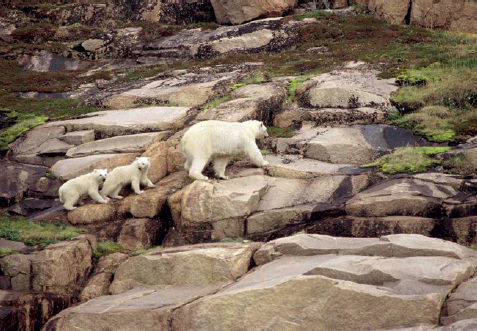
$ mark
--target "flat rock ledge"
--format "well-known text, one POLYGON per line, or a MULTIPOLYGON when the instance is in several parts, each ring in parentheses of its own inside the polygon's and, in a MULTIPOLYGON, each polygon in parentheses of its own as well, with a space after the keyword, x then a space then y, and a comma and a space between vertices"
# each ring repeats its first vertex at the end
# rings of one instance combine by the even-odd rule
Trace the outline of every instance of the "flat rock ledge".
MULTIPOLYGON (((174 330, 362 330, 388 330, 414 327, 425 330, 439 324, 441 309, 449 293, 474 275, 477 270, 477 252, 454 243, 417 235, 394 235, 373 239, 342 238, 317 235, 299 235, 276 240, 264 245, 255 252, 254 259, 259 266, 249 271, 243 277, 228 280, 228 286, 219 280, 201 284, 158 284, 135 288, 115 295, 103 296, 62 312, 47 323, 43 330, 97 330, 98 324, 107 329, 128 330, 132 328, 174 330)), ((209 269, 196 268, 194 263, 211 254, 210 249, 220 251, 211 262, 216 260, 227 250, 236 250, 233 256, 249 244, 234 244, 229 247, 218 245, 213 248, 205 245, 196 251, 180 248, 150 252, 128 260, 119 266, 114 278, 120 277, 124 269, 135 270, 135 274, 150 277, 178 268, 169 269, 166 261, 180 257, 184 262, 181 273, 185 280, 193 274, 195 279, 211 274, 209 269), (131 265, 140 261, 146 268, 131 265)), ((244 264, 251 256, 241 254, 244 264)))

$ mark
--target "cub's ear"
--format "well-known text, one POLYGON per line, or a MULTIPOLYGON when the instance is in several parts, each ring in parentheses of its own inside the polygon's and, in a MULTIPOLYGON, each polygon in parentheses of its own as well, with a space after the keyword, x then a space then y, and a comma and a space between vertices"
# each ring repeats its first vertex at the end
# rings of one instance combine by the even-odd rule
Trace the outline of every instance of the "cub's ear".
POLYGON ((149 160, 152 158, 148 157, 146 158, 149 160))
POLYGON ((93 173, 94 172, 97 173, 99 169, 94 169, 93 173))
POLYGON ((140 159, 138 158, 140 157, 136 157, 136 160, 140 159))

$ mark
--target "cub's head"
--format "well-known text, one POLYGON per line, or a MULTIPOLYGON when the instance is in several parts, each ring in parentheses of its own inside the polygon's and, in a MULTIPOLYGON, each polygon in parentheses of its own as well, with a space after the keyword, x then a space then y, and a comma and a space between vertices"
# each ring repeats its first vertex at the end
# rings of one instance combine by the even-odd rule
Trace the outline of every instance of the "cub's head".
POLYGON ((107 169, 94 169, 93 173, 98 177, 104 182, 106 180, 107 174, 107 169))
POLYGON ((143 170, 141 169, 149 168, 150 164, 150 157, 137 157, 135 161, 134 161, 138 168, 138 169, 143 170))
POLYGON ((269 136, 268 135, 268 134, 266 126, 260 121, 252 120, 254 121, 250 121, 246 122, 248 123, 254 128, 255 134, 256 139, 261 139, 269 136))

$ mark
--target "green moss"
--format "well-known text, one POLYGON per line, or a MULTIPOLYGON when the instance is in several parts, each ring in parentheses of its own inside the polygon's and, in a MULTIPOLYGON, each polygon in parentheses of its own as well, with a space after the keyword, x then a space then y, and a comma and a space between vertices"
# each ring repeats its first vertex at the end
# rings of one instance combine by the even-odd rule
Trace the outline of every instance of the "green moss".
POLYGON ((291 103, 294 101, 296 93, 297 88, 311 77, 307 76, 302 76, 304 77, 300 77, 293 80, 287 85, 288 93, 287 99, 287 103, 291 103))
POLYGON ((244 83, 238 83, 240 84, 236 84, 231 87, 230 90, 233 91, 239 88, 240 87, 247 85, 244 83))
POLYGON ((393 153, 383 156, 371 163, 366 165, 362 165, 362 167, 378 167, 382 172, 391 174, 400 173, 408 173, 425 172, 432 166, 438 165, 442 162, 434 159, 429 156, 448 151, 451 147, 402 147, 394 150, 393 153))
POLYGON ((229 101, 230 97, 227 95, 222 97, 213 99, 207 103, 207 104, 202 107, 202 110, 206 110, 211 109, 216 107, 222 103, 229 101))
POLYGON ((148 250, 144 249, 141 249, 130 253, 129 255, 132 256, 137 256, 146 252, 148 250))
POLYGON ((106 241, 102 242, 99 242, 96 247, 96 251, 97 252, 93 253, 93 257, 98 258, 114 253, 119 252, 124 252, 124 249, 125 250, 123 246, 115 242, 111 241, 106 241))
POLYGON ((59 223, 54 224, 36 223, 19 216, 11 216, 7 213, 0 213, 0 237, 10 240, 23 242, 28 245, 38 245, 43 247, 51 243, 54 243, 65 240, 69 240, 85 232, 83 229, 77 228, 59 223))
POLYGON ((293 130, 290 128, 281 128, 270 126, 268 128, 267 126, 267 131, 270 137, 275 138, 290 138, 294 136, 293 130))
POLYGON ((8 149, 8 145, 14 141, 19 137, 25 132, 37 126, 45 123, 48 118, 47 116, 37 116, 30 114, 32 115, 23 115, 17 118, 20 120, 17 123, 1 132, 0 133, 0 152, 4 152, 8 149))
POLYGON ((474 175, 477 169, 473 162, 467 158, 464 154, 457 154, 459 155, 454 155, 443 161, 442 165, 445 170, 445 172, 453 174, 463 175, 467 176, 474 175))
POLYGON ((19 254, 19 252, 15 250, 6 248, 0 248, 0 258, 2 258, 6 256, 15 254, 19 254))

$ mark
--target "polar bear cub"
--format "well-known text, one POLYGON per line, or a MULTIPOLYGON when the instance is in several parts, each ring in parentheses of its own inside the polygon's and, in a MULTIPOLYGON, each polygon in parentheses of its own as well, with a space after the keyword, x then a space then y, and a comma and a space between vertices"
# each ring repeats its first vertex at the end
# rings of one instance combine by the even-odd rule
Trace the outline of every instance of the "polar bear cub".
POLYGON ((118 195, 122 188, 130 183, 133 190, 136 194, 141 194, 145 191, 140 190, 140 185, 148 187, 156 187, 147 177, 147 175, 150 165, 150 157, 137 157, 130 165, 118 167, 113 170, 109 173, 101 191, 100 194, 103 198, 109 200, 108 196, 117 199, 122 199, 123 197, 118 195))
POLYGON ((254 120, 239 123, 211 120, 197 123, 190 128, 184 135, 181 141, 182 152, 186 159, 184 167, 189 172, 189 176, 194 179, 205 180, 209 178, 202 175, 202 171, 209 161, 214 160, 214 171, 219 178, 228 179, 225 175, 225 168, 234 155, 244 153, 249 156, 253 164, 259 166, 265 166, 270 163, 264 160, 262 155, 256 144, 256 139, 268 137, 267 129, 262 122, 254 120))
POLYGON ((94 200, 100 203, 107 203, 109 199, 103 199, 98 192, 99 186, 107 179, 107 169, 96 169, 92 172, 72 179, 63 184, 59 189, 59 196, 60 200, 64 205, 65 209, 70 210, 77 209, 74 206, 80 199, 86 195, 88 195, 94 200))

